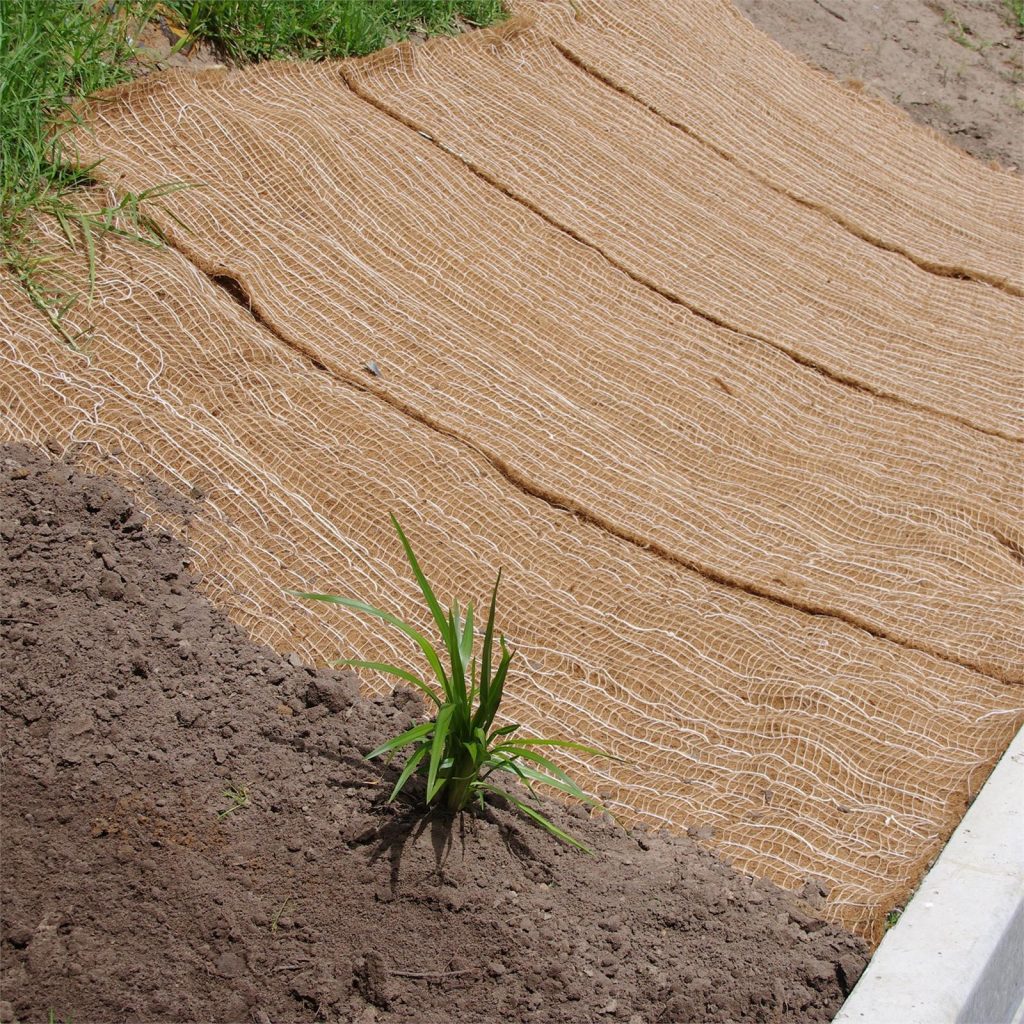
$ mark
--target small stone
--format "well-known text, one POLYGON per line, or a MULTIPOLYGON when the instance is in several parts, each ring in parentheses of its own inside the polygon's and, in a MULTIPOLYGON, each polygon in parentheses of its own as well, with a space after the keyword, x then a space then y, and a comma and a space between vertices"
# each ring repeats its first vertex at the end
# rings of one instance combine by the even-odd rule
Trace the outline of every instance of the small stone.
POLYGON ((219 976, 226 978, 238 978, 244 976, 247 972, 247 967, 242 957, 235 953, 229 951, 222 954, 218 959, 216 963, 216 971, 219 976))
POLYGON ((307 705, 323 704, 332 712, 344 711, 355 703, 358 699, 358 684, 354 676, 345 676, 330 678, 318 677, 311 681, 306 693, 306 701, 307 705))
POLYGON ((178 710, 176 718, 183 727, 191 727, 197 720, 201 712, 196 706, 187 706, 178 710))
POLYGON ((491 961, 487 967, 488 974, 493 977, 501 977, 505 975, 508 969, 498 961, 491 961))
POLYGON ((67 723, 67 731, 70 736, 75 737, 91 732, 95 726, 92 717, 84 713, 72 717, 67 723))
POLYGON ((108 570, 104 570, 101 575, 100 583, 98 589, 99 594, 107 599, 118 600, 124 596, 124 584, 120 577, 115 573, 108 570))
POLYGON ((384 1009, 389 1007, 393 997, 390 976, 387 966, 382 956, 374 950, 365 954, 362 964, 357 972, 357 982, 364 997, 370 1003, 384 1009))
POLYGON ((0 1024, 10 1024, 15 1020, 13 1004, 6 1000, 0 1000, 0 1024))
POLYGON ((806 881, 799 894, 810 904, 817 909, 824 907, 829 891, 829 887, 824 880, 814 876, 810 876, 806 881))
POLYGON ((856 984, 864 970, 865 962, 863 957, 852 954, 846 954, 838 961, 838 976, 843 992, 848 995, 856 984))
POLYGON ((831 963, 817 959, 812 961, 807 965, 806 972, 807 979, 815 989, 821 990, 837 980, 836 967, 831 963))
POLYGON ((12 480, 22 480, 27 478, 30 474, 29 468, 24 467, 17 467, 12 470, 10 475, 12 480))

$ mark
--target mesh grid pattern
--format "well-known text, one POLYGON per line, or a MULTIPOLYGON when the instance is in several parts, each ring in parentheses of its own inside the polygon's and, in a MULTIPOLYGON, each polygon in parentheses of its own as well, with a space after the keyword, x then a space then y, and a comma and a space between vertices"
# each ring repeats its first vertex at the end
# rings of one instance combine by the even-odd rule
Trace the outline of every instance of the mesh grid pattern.
POLYGON ((628 821, 714 827, 713 845, 744 869, 794 887, 813 874, 832 883, 831 913, 870 934, 888 908, 903 899, 1024 716, 1018 690, 935 658, 872 637, 831 618, 811 616, 712 582, 520 491, 468 448, 323 371, 282 345, 176 253, 131 252, 118 244, 104 262, 93 313, 98 329, 87 358, 60 346, 11 282, 0 287, 0 312, 12 331, 3 342, 3 437, 81 445, 82 464, 129 479, 148 474, 184 491, 197 486, 208 496, 188 535, 210 595, 261 641, 313 658, 349 656, 416 664, 411 651, 357 616, 291 602, 280 588, 304 585, 369 597, 428 629, 384 515, 394 509, 443 594, 484 596, 499 564, 506 568, 501 623, 521 655, 509 687, 508 714, 541 734, 570 736, 610 749, 632 763, 579 765, 579 775, 628 821))
MULTIPOLYGON (((166 224, 177 245, 207 272, 237 281, 264 323, 340 377, 369 387, 396 406, 477 447, 514 482, 623 536, 720 579, 814 612, 823 612, 1007 680, 1023 679, 1024 608, 1018 503, 1022 480, 1020 446, 830 380, 766 345, 708 323, 644 287, 482 180, 416 133, 346 89, 334 66, 267 65, 244 74, 165 78, 100 107, 89 129, 102 174, 139 190, 177 177, 210 184, 175 195, 176 211, 190 231, 166 224), (375 380, 361 368, 372 358, 384 372, 375 380)), ((949 359, 950 392, 995 407, 982 381, 970 392, 949 359)), ((1007 303, 1019 302, 985 285, 940 280, 911 267, 923 279, 991 293, 1007 303)))
MULTIPOLYGON (((82 151, 115 190, 185 179, 207 183, 172 197, 187 232, 165 219, 170 252, 107 242, 91 307, 75 314, 96 330, 86 356, 60 346, 10 278, 0 279, 0 438, 79 444, 86 467, 206 493, 187 533, 211 596, 259 640, 310 658, 356 657, 416 664, 409 649, 358 616, 287 600, 282 587, 308 587, 368 598, 427 627, 386 517, 396 512, 443 595, 484 598, 499 564, 506 568, 501 624, 520 653, 507 713, 535 731, 605 747, 628 764, 578 763, 577 772, 626 822, 713 827, 712 845, 743 869, 793 887, 812 874, 831 884, 830 914, 870 936, 912 888, 1024 717, 1021 689, 1022 565, 1012 332, 1020 301, 986 284, 940 279, 839 229, 745 173, 699 172, 690 151, 671 150, 678 171, 707 190, 702 238, 758 231, 756 209, 775 211, 758 239, 767 252, 789 230, 793 274, 766 263, 748 267, 750 289, 728 291, 730 245, 699 273, 676 282, 686 306, 719 301, 739 332, 695 314, 641 281, 672 269, 673 251, 637 243, 661 226, 692 227, 642 146, 635 159, 660 209, 645 211, 630 187, 597 176, 599 115, 628 100, 590 78, 521 21, 498 32, 339 66, 268 65, 238 74, 166 75, 112 92, 91 111, 82 151), (545 179, 565 166, 554 143, 508 149, 511 136, 549 129, 564 90, 578 110, 559 145, 587 157, 562 184, 572 210, 545 179), (826 294, 835 318, 801 334, 814 306, 793 310, 796 278, 814 303, 814 274, 846 281, 826 294), (780 351, 789 348, 811 363, 833 353, 864 386, 846 385, 780 351), (494 88, 493 134, 470 97, 494 88), (448 154, 380 107, 423 127, 459 155, 448 154), (745 221, 714 198, 725 181, 745 221), (504 193, 522 188, 543 217, 504 193), (871 393, 885 373, 896 399, 871 393), (619 197, 597 217, 602 186, 619 197), (857 273, 874 288, 869 302, 854 285, 857 273), (599 253, 625 238, 615 261, 599 253)), ((621 139, 605 126, 608 165, 621 167, 621 139)))
POLYGON ((345 77, 360 93, 383 106, 575 236, 590 243, 635 278, 716 321, 763 340, 840 379, 1017 440, 1024 439, 1021 403, 1024 363, 1007 359, 1006 339, 1024 337, 1024 303, 990 286, 929 274, 901 256, 869 245, 821 214, 775 192, 747 170, 674 127, 632 99, 615 92, 564 57, 537 29, 509 27, 465 40, 402 45, 345 66, 345 77))
POLYGON ((727 0, 514 0, 514 10, 535 17, 566 55, 785 194, 824 213, 882 247, 905 253, 921 265, 945 274, 966 275, 1024 294, 1024 188, 1019 177, 976 161, 931 130, 916 124, 900 109, 842 84, 800 60, 754 26, 727 0))

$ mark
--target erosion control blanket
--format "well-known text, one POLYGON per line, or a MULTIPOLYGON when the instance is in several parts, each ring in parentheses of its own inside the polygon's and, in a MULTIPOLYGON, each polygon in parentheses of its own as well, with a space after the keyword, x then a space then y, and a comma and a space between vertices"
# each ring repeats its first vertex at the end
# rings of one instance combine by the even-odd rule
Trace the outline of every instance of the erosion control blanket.
POLYGON ((280 592, 292 585, 353 594, 422 620, 386 514, 396 512, 443 594, 484 598, 499 566, 506 570, 501 623, 520 653, 508 714, 534 729, 609 748, 627 763, 578 765, 580 776, 626 819, 711 829, 710 843, 745 869, 795 887, 813 874, 829 883, 833 914, 869 934, 906 895, 1021 720, 1022 556, 1020 431, 1015 399, 1021 300, 989 282, 942 277, 800 204, 571 62, 542 30, 518 23, 501 30, 341 65, 265 65, 244 73, 162 76, 108 95, 90 111, 81 154, 115 192, 184 179, 201 185, 173 195, 173 217, 155 210, 174 252, 108 245, 92 306, 77 315, 96 330, 84 356, 61 346, 12 281, 2 285, 4 438, 84 444, 80 458, 150 486, 152 510, 169 517, 164 485, 205 496, 186 529, 211 593, 259 639, 306 656, 414 660, 409 649, 345 611, 299 607, 280 592))
POLYGON ((906 258, 868 244, 826 216, 767 186, 754 174, 615 90, 567 59, 541 32, 528 29, 506 34, 498 44, 478 35, 457 48, 445 42, 420 48, 400 46, 349 66, 345 78, 362 94, 422 132, 547 219, 593 247, 638 282, 713 321, 775 347, 839 381, 1017 440, 1024 438, 1020 401, 1024 365, 1007 357, 1007 339, 1024 334, 1020 301, 993 287, 928 273, 906 258))
POLYGON ((841 85, 830 76, 805 64, 754 27, 726 0, 514 0, 514 9, 535 15, 556 46, 570 59, 613 88, 624 92, 681 130, 745 169, 771 188, 827 215, 860 237, 938 272, 990 281, 1019 295, 1024 293, 1024 208, 1020 179, 977 162, 928 129, 915 124, 898 108, 863 95, 857 82, 841 85))
MULTIPOLYGON (((210 275, 232 280, 268 327, 344 379, 360 382, 395 406, 480 450, 517 485, 679 563, 811 612, 827 612, 868 630, 1005 679, 1020 681, 1023 628, 1019 445, 836 380, 743 333, 720 328, 644 286, 346 87, 334 66, 268 65, 244 75, 170 79, 137 87, 98 109, 94 128, 103 173, 136 190, 176 178, 217 182, 175 196, 176 212, 190 230, 167 225, 181 249, 210 275), (371 359, 383 371, 377 379, 362 368, 371 359)), ((932 287, 958 287, 999 305, 1006 323, 991 328, 986 344, 1002 351, 1008 411, 1012 406, 1009 331, 1021 302, 984 285, 936 278, 887 253, 919 279, 922 300, 916 321, 892 313, 909 339, 927 338, 947 309, 924 301, 932 287)), ((982 360, 947 358, 949 402, 963 392, 967 366, 979 377, 970 400, 992 411, 982 360)), ((464 55, 467 77, 482 43, 471 38, 445 50, 464 55)), ((755 303, 752 293, 720 289, 721 301, 739 309, 755 303)), ((857 282, 849 279, 846 318, 863 304, 857 282)), ((722 282, 705 269, 693 276, 714 289, 722 282)), ((853 332, 837 347, 856 358, 853 332)), ((807 313, 796 318, 827 339, 807 313)), ((852 238, 870 261, 877 251, 852 238)))

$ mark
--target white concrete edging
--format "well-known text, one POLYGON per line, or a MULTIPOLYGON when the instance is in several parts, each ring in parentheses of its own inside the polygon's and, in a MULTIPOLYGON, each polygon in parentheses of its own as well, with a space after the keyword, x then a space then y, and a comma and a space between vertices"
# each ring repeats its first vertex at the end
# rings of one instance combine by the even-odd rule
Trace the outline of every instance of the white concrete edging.
POLYGON ((1024 1024, 1024 728, 1016 736, 896 924, 886 933, 867 969, 834 1020, 834 1024, 1024 1024))

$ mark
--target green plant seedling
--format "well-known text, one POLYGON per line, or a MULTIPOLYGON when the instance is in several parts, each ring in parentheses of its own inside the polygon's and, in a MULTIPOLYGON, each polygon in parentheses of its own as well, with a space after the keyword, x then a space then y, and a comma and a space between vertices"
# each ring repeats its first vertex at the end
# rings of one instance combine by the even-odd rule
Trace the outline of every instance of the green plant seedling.
POLYGON ((230 801, 230 805, 225 809, 219 812, 217 816, 218 820, 223 820, 231 814, 240 809, 250 807, 250 798, 246 787, 236 785, 232 783, 228 785, 223 794, 224 798, 230 801))
POLYGON ((946 10, 943 14, 943 22, 951 39, 958 44, 966 48, 980 52, 992 46, 992 42, 978 39, 972 29, 963 22, 954 11, 946 10))
POLYGON ((275 911, 271 918, 270 925, 270 930, 272 934, 276 934, 278 930, 280 920, 291 901, 291 897, 287 897, 283 902, 275 911))
POLYGON ((462 812, 473 799, 483 807, 487 795, 499 795, 553 835, 585 851, 591 852, 533 807, 498 786, 494 777, 504 772, 518 778, 536 800, 535 783, 541 783, 587 804, 598 804, 541 751, 555 746, 605 758, 614 755, 565 739, 542 739, 517 736, 520 724, 495 725, 514 652, 508 648, 504 635, 499 635, 495 647, 495 619, 500 570, 493 589, 479 656, 475 653, 474 610, 471 602, 462 613, 456 600, 446 611, 440 604, 394 514, 391 518, 414 576, 441 636, 440 649, 399 617, 361 601, 329 594, 287 591, 297 597, 336 604, 381 619, 401 631, 418 646, 432 671, 433 687, 406 669, 386 663, 343 658, 335 664, 386 672, 415 687, 429 700, 434 717, 385 742, 366 756, 370 759, 388 756, 405 747, 413 748, 388 799, 395 800, 415 773, 426 777, 426 806, 440 806, 451 814, 462 812))

